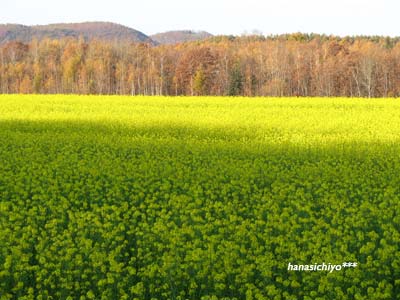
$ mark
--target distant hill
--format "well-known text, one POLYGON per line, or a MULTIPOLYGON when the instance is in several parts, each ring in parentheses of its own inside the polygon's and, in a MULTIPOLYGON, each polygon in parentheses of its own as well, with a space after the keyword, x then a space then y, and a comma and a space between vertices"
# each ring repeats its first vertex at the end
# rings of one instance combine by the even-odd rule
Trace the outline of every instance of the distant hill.
POLYGON ((16 24, 10 24, 0 25, 0 44, 17 40, 25 43, 30 41, 34 38, 40 39, 47 38, 58 39, 68 37, 73 37, 77 38, 83 36, 86 40, 97 39, 113 41, 111 40, 121 40, 135 42, 145 42, 153 44, 157 44, 153 40, 143 33, 125 26, 109 22, 86 22, 84 23, 65 23, 46 25, 28 26, 16 24))
POLYGON ((214 36, 208 32, 202 31, 180 30, 182 31, 170 31, 162 33, 155 34, 150 36, 152 40, 153 40, 160 44, 174 44, 191 41, 203 40, 214 36))

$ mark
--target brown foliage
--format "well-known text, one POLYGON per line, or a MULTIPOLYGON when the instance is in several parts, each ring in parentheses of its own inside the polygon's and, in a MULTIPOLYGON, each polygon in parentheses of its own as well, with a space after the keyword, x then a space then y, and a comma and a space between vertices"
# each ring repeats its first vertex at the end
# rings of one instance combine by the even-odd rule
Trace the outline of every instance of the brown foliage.
POLYGON ((228 37, 213 38, 205 41, 155 47, 148 44, 124 42, 115 43, 96 40, 86 42, 82 39, 69 39, 32 41, 29 45, 14 41, 0 46, 0 93, 29 93, 33 92, 48 93, 159 95, 226 95, 236 91, 238 95, 253 96, 325 96, 396 97, 400 95, 400 44, 397 40, 357 38, 353 39, 323 38, 299 35, 275 38, 247 37, 240 38, 228 37))

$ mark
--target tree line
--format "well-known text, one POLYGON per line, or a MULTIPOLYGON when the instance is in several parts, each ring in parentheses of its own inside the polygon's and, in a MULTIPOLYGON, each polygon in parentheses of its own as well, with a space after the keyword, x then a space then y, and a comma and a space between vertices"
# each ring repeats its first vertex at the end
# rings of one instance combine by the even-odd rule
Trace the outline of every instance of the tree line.
POLYGON ((226 95, 257 96, 328 96, 373 97, 396 97, 400 95, 400 43, 398 38, 372 37, 361 37, 345 38, 300 34, 292 34, 272 37, 254 36, 233 37, 229 36, 214 37, 210 39, 173 45, 152 46, 144 43, 110 42, 98 40, 86 41, 82 38, 76 39, 69 38, 56 40, 46 39, 40 41, 34 40, 27 44, 15 41, 0 46, 0 93, 89 94, 148 95, 226 95))

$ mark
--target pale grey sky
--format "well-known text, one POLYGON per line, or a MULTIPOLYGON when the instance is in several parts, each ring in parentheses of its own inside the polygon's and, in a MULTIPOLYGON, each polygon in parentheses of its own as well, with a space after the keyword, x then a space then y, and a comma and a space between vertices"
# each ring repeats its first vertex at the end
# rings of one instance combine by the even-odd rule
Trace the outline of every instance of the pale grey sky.
POLYGON ((233 34, 238 35, 256 30, 266 34, 275 34, 299 32, 312 33, 310 32, 340 35, 381 35, 400 36, 400 19, 397 14, 400 10, 400 0, 267 0, 157 0, 144 0, 140 1, 116 0, 109 1, 98 0, 0 0, 0 23, 17 23, 29 25, 68 22, 97 21, 110 21, 125 25, 149 34, 170 30, 184 29, 205 30, 215 34, 233 34))

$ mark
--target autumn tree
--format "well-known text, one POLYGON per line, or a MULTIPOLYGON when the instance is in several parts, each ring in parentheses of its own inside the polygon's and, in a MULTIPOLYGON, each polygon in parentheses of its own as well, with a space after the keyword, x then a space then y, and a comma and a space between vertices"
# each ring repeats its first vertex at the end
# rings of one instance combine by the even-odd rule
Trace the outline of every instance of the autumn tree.
POLYGON ((50 39, 34 40, 28 44, 13 41, 0 46, 0 93, 65 93, 88 94, 153 95, 222 95, 263 96, 312 96, 395 97, 400 95, 400 40, 396 38, 370 37, 350 37, 342 38, 330 36, 298 34, 274 36, 215 37, 206 40, 172 45, 156 46, 144 43, 112 42, 97 40, 86 41, 82 38, 50 39))

